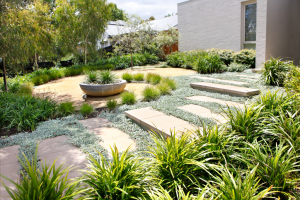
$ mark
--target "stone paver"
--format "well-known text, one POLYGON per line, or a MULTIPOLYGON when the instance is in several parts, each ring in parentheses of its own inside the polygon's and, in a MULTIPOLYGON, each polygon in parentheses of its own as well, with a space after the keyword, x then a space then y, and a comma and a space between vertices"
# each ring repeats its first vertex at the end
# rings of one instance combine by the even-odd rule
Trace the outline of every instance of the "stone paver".
POLYGON ((258 79, 257 78, 256 76, 246 75, 234 75, 236 76, 248 78, 254 79, 258 79))
POLYGON ((125 111, 125 115, 133 120, 142 127, 147 130, 151 130, 157 133, 162 133, 165 137, 169 137, 171 134, 170 132, 175 130, 177 132, 182 132, 195 129, 195 127, 193 126, 188 122, 180 119, 173 116, 165 115, 164 113, 154 110, 150 107, 145 107, 147 108, 143 108, 129 111, 125 111))
POLYGON ((218 121, 218 122, 222 123, 226 122, 226 119, 221 115, 214 113, 210 112, 212 111, 204 107, 196 105, 190 104, 189 105, 181 106, 183 107, 178 107, 178 108, 189 112, 197 115, 203 117, 207 118, 211 118, 218 121))
POLYGON ((242 108, 243 106, 243 104, 238 103, 230 101, 226 101, 205 96, 195 96, 191 97, 186 97, 186 99, 199 101, 208 102, 213 102, 218 103, 224 105, 232 106, 234 107, 238 107, 242 108))
MULTIPOLYGON (((70 165, 72 169, 70 173, 75 174, 78 176, 82 175, 78 172, 75 170, 81 169, 79 170, 85 169, 88 162, 86 158, 86 155, 78 148, 70 145, 66 143, 68 140, 67 136, 58 136, 58 137, 46 139, 40 142, 39 145, 38 152, 39 160, 40 158, 42 163, 48 162, 46 163, 51 165, 56 158, 56 161, 55 166, 59 166, 63 164, 65 168, 66 167, 70 167, 70 165)), ((75 178, 74 176, 71 178, 75 178)))
POLYGON ((100 136, 103 141, 99 144, 102 146, 109 152, 111 152, 110 147, 113 147, 115 144, 120 152, 124 151, 129 147, 131 147, 130 151, 131 150, 135 150, 136 148, 135 141, 131 139, 129 135, 120 130, 115 128, 106 127, 104 126, 112 123, 107 120, 103 118, 92 118, 88 119, 79 121, 91 131, 100 136))
POLYGON ((243 85, 248 84, 247 82, 233 81, 221 79, 212 78, 208 77, 194 76, 192 76, 192 78, 196 78, 205 80, 220 81, 218 82, 230 83, 239 85, 243 85))
MULTIPOLYGON (((19 172, 19 165, 18 160, 16 156, 19 152, 18 147, 19 149, 19 145, 15 146, 13 146, 2 148, 0 150, 0 174, 3 175, 16 182, 18 181, 20 176, 19 175, 18 170, 19 172)), ((0 183, 0 198, 1 200, 5 200, 10 199, 8 194, 5 189, 3 185, 0 183)), ((1 177, 0 178, 9 188, 15 189, 15 187, 13 184, 1 177)))
POLYGON ((211 83, 200 82, 198 83, 192 83, 190 84, 192 88, 206 91, 227 94, 235 96, 239 96, 246 97, 256 95, 260 93, 260 91, 261 90, 242 87, 235 86, 211 83))

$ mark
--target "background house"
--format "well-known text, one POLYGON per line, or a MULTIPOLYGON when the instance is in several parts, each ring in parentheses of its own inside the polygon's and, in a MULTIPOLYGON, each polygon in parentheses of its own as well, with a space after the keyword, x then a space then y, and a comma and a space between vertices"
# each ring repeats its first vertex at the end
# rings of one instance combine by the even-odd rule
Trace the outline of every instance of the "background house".
POLYGON ((181 38, 179 44, 179 51, 216 48, 223 49, 231 49, 237 51, 246 48, 256 49, 256 68, 260 68, 263 62, 267 60, 272 56, 293 59, 295 64, 299 64, 300 52, 300 1, 296 0, 205 0, 189 0, 178 4, 178 29, 181 34, 181 38))

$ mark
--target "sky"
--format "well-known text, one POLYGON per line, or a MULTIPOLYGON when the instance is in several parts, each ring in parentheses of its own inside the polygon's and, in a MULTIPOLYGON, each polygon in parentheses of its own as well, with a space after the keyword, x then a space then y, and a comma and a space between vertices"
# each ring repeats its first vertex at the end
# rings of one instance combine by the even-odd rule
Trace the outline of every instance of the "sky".
POLYGON ((188 0, 108 0, 108 2, 112 2, 117 4, 117 7, 124 10, 129 14, 136 14, 140 16, 144 19, 149 19, 150 16, 154 16, 156 20, 157 19, 163 18, 164 16, 168 14, 177 13, 177 3, 183 2, 188 0))

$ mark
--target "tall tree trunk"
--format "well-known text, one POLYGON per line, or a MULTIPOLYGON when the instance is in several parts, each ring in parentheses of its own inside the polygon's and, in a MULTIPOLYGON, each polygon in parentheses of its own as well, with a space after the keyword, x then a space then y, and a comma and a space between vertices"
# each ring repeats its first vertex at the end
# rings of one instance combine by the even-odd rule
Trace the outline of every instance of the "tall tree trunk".
POLYGON ((130 39, 130 47, 131 61, 131 68, 133 71, 133 65, 132 54, 131 41, 130 39))
POLYGON ((7 84, 6 73, 5 62, 5 58, 3 55, 2 59, 3 71, 3 76, 5 91, 7 92, 8 91, 7 84))
POLYGON ((38 58, 36 50, 35 52, 35 62, 34 66, 35 64, 35 69, 38 69, 38 58))

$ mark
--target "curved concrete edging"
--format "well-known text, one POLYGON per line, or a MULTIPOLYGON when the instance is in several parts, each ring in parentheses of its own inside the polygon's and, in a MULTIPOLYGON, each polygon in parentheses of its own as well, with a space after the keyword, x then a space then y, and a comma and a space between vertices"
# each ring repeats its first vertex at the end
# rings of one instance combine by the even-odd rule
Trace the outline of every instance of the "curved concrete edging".
POLYGON ((79 84, 81 89, 88 95, 91 96, 110 96, 121 93, 125 88, 127 82, 124 80, 119 80, 120 82, 112 84, 98 85, 94 85, 82 83, 79 84))

